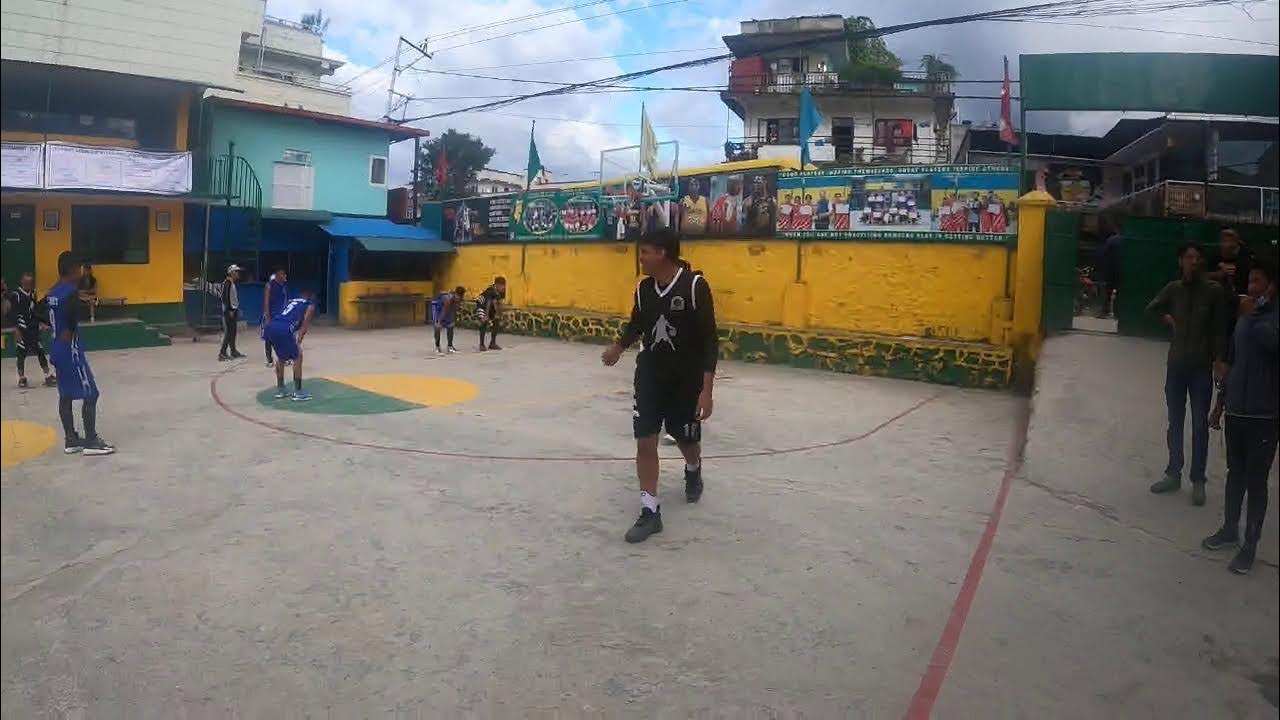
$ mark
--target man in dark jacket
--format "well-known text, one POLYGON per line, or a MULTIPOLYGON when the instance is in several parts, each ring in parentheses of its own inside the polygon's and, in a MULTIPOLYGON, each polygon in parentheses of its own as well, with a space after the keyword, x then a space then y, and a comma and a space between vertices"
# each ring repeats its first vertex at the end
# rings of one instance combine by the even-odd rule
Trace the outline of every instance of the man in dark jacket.
POLYGON ((236 348, 236 340, 239 318, 239 307, 237 282, 242 268, 232 263, 227 269, 227 273, 219 291, 222 318, 224 329, 223 341, 218 356, 218 360, 223 361, 246 357, 236 348))
POLYGON ((1225 495, 1224 523, 1220 529, 1202 542, 1203 547, 1213 551, 1239 543, 1239 522, 1242 506, 1247 495, 1248 504, 1243 545, 1228 566, 1236 574, 1247 574, 1253 563, 1268 504, 1268 476, 1276 452, 1280 418, 1280 305, 1277 301, 1277 271, 1274 263, 1263 266, 1254 264, 1248 276, 1247 294, 1240 298, 1240 314, 1233 337, 1233 360, 1224 380, 1219 409, 1226 412, 1226 446, 1228 470, 1225 495))
POLYGON ((1191 405, 1192 455, 1190 474, 1193 504, 1200 506, 1205 503, 1205 491, 1209 414, 1214 382, 1225 370, 1225 301, 1221 286, 1205 278, 1201 270, 1204 254, 1198 245, 1187 243, 1178 248, 1180 278, 1167 284, 1147 306, 1147 312, 1159 314, 1172 331, 1165 382, 1165 394, 1168 412, 1167 444, 1169 456, 1163 479, 1149 487, 1152 493, 1165 493, 1179 490, 1184 461, 1183 444, 1184 426, 1188 397, 1191 405))

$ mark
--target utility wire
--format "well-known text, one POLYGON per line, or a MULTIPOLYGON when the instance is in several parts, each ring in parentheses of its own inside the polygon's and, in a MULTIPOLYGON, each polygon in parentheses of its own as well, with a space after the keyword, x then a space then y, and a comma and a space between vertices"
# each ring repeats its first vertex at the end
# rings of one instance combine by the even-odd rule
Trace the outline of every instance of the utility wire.
MULTIPOLYGON (((458 72, 501 69, 536 66, 621 58, 680 53, 715 51, 720 50, 721 46, 705 47, 638 52, 599 56, 572 58, 566 58, 542 61, 461 68, 445 68, 434 72, 458 72)), ((427 72, 423 70, 415 68, 413 72, 427 72)))
POLYGON ((594 19, 625 14, 690 1, 688 0, 666 0, 662 2, 651 3, 646 5, 583 17, 578 17, 554 23, 518 30, 503 34, 470 41, 432 50, 433 54, 443 52, 473 45, 511 37, 518 35, 594 19))
POLYGON ((1140 32, 1227 41, 1276 47, 1280 47, 1280 43, 1267 41, 1198 33, 1194 33, 1154 28, 1147 28, 1130 26, 1095 24, 1066 21, 1046 20, 1024 20, 1012 19, 1004 22, 1016 22, 1032 24, 1045 24, 1082 27, 1140 32))
MULTIPOLYGON (((1055 1, 888 26, 852 33, 841 31, 778 44, 768 48, 762 48, 758 54, 776 50, 806 46, 826 41, 853 40, 880 37, 922 28, 953 25, 990 20, 1072 18, 1122 14, 1143 14, 1194 7, 1239 5, 1239 0, 1152 0, 1145 3, 1133 0, 1055 0, 1055 1)), ((609 86, 662 72, 700 66, 735 57, 729 52, 574 84, 515 97, 407 119, 400 122, 411 122, 482 110, 494 109, 530 99, 568 94, 590 87, 609 86)))

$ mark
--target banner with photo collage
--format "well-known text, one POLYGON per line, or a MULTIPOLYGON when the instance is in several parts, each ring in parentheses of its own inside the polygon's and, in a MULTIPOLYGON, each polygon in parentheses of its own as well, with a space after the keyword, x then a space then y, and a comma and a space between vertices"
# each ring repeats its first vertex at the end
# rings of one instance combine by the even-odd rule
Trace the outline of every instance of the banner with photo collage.
POLYGON ((445 201, 442 208, 442 238, 455 244, 507 242, 513 238, 512 220, 518 196, 514 194, 489 195, 445 201))
POLYGON ((671 205, 671 223, 686 239, 729 237, 765 237, 773 235, 776 221, 778 173, 773 168, 728 173, 708 173, 681 177, 679 183, 679 200, 671 205))
POLYGON ((527 242, 550 242, 599 240, 612 238, 609 206, 602 202, 599 190, 595 188, 529 192, 516 198, 513 212, 515 217, 514 234, 516 240, 527 242))
POLYGON ((812 171, 780 172, 777 183, 776 236, 803 239, 853 239, 866 237, 935 240, 1001 240, 1016 233, 1016 201, 1019 189, 1018 168, 1001 165, 937 165, 927 166, 835 168, 812 171))

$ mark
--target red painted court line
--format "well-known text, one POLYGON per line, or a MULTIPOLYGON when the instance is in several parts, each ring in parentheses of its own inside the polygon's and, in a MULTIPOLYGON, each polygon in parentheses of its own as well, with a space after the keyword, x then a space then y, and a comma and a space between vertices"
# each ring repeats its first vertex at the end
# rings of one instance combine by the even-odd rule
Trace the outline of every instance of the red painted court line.
MULTIPOLYGON (((240 419, 267 429, 315 440, 367 449, 398 452, 445 458, 490 461, 520 462, 634 462, 634 456, 542 456, 484 455, 396 446, 349 440, 321 435, 270 423, 233 409, 222 400, 218 392, 218 380, 234 369, 230 368, 213 377, 210 382, 211 397, 217 406, 226 412, 240 419)), ((940 397, 944 394, 939 392, 925 398, 862 433, 839 440, 783 449, 754 451, 741 453, 705 454, 703 459, 732 459, 773 456, 806 452, 852 444, 871 436, 940 397)))
POLYGON ((982 577, 1006 505, 1012 482, 1019 469, 1026 440, 1029 420, 1029 407, 1024 407, 1018 417, 1006 459, 1006 467, 990 514, 942 633, 905 715, 906 720, 927 720, 931 715, 950 667, 982 577))

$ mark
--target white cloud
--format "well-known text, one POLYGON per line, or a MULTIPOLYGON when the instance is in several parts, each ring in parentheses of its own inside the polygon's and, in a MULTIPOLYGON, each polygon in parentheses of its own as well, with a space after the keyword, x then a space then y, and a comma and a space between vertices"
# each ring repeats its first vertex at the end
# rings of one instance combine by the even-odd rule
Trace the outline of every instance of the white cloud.
MULTIPOLYGON (((564 25, 497 40, 447 49, 467 42, 574 18, 572 13, 561 13, 429 42, 437 57, 418 63, 428 69, 465 68, 676 48, 722 46, 721 35, 736 33, 739 20, 831 12, 829 4, 815 0, 749 0, 740 4, 716 0, 693 0, 683 4, 564 25)), ((439 2, 383 0, 328 0, 322 7, 332 20, 326 37, 330 55, 348 62, 335 76, 341 81, 357 77, 352 112, 363 117, 382 117, 392 64, 369 69, 394 51, 398 36, 419 40, 425 36, 561 7, 555 0, 480 0, 476 2, 439 2)), ((1164 50, 1276 54, 1277 47, 1155 33, 1048 25, 985 23, 918 30, 885 38, 910 70, 924 53, 946 54, 968 80, 998 79, 1003 55, 1008 55, 1015 79, 1019 53, 1164 50)), ((576 94, 520 103, 492 113, 469 113, 415 123, 436 133, 452 128, 476 135, 497 150, 493 166, 519 172, 525 165, 530 120, 522 116, 564 118, 603 123, 637 124, 640 96, 629 94, 576 94)), ((681 140, 682 167, 720 161, 725 137, 742 135, 741 122, 733 115, 725 132, 725 107, 716 93, 647 93, 643 94, 661 137, 681 140), (663 125, 712 126, 678 128, 663 125)), ((602 148, 636 143, 639 127, 546 121, 538 122, 537 138, 542 159, 559 177, 591 177, 602 148)), ((1236 7, 1179 11, 1171 14, 1092 19, 1085 22, 1107 25, 1128 25, 1277 42, 1276 6, 1259 5, 1253 22, 1236 7)), ((398 92, 436 99, 412 103, 405 112, 411 117, 487 102, 479 95, 512 95, 536 91, 547 86, 409 72, 396 83, 398 92)), ((611 76, 629 70, 699 57, 697 53, 482 70, 478 74, 568 82, 611 76)), ((877 6, 872 18, 881 26, 984 9, 976 1, 921 0, 915 3, 877 6)), ((1042 114, 1028 120, 1032 129, 1094 132, 1107 129, 1115 116, 1042 114)), ((718 85, 727 82, 727 64, 659 74, 635 83, 650 85, 718 85)), ((315 8, 315 0, 270 0, 269 14, 294 19, 315 8)), ((981 122, 999 113, 994 101, 960 100, 961 117, 981 122)), ((657 0, 620 0, 575 11, 579 18, 649 4, 657 0)), ((392 180, 407 178, 411 155, 405 142, 392 153, 392 180)), ((965 85, 965 94, 995 96, 1000 88, 995 85, 965 85)))

